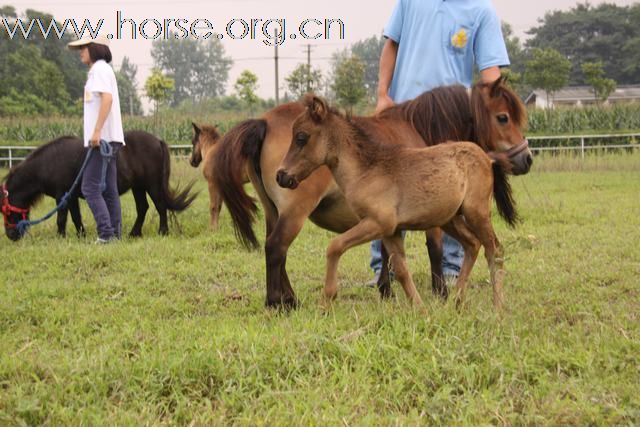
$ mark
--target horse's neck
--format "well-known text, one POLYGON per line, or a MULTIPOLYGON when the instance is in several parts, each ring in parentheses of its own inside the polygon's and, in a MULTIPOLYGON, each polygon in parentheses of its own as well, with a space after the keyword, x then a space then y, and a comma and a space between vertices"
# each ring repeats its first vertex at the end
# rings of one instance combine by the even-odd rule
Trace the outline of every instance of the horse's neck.
POLYGON ((371 166, 376 164, 384 147, 380 144, 365 140, 358 134, 351 124, 347 124, 335 133, 340 136, 332 138, 334 146, 328 158, 327 164, 331 171, 338 185, 344 190, 351 184, 359 179, 371 166))

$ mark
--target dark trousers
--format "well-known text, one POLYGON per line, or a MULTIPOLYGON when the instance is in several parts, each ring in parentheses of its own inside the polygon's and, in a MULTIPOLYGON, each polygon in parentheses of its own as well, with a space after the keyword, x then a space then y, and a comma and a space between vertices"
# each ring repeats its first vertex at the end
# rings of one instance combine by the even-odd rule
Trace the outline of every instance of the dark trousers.
POLYGON ((85 169, 82 179, 81 190, 92 212, 96 222, 97 227, 98 237, 103 239, 120 238, 121 232, 121 209, 119 195, 117 185, 117 177, 116 154, 123 144, 111 142, 114 156, 107 164, 105 181, 106 185, 106 189, 103 194, 100 187, 102 179, 103 157, 100 153, 99 148, 89 148, 93 151, 85 169))

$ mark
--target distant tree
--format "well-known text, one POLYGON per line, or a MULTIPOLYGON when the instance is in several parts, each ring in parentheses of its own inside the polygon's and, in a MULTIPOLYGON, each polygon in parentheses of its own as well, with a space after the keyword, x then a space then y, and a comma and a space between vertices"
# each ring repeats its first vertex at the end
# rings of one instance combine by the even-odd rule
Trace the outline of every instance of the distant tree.
POLYGON ((256 94, 258 78, 255 74, 248 70, 244 70, 235 82, 234 87, 237 95, 249 109, 253 114, 254 108, 258 103, 260 99, 256 94))
POLYGON ((154 113, 157 121, 157 115, 160 104, 169 99, 175 87, 175 83, 173 79, 162 74, 161 70, 153 69, 151 74, 147 79, 144 86, 145 92, 147 97, 154 101, 155 108, 154 109, 154 113))
POLYGON ((366 39, 354 43, 350 48, 351 54, 358 56, 365 66, 364 81, 368 97, 370 102, 375 102, 377 98, 377 91, 379 72, 379 64, 381 52, 386 39, 382 35, 378 36, 372 36, 366 39))
POLYGON ((502 31, 506 46, 510 63, 509 69, 517 73, 523 73, 524 71, 526 59, 526 53, 519 38, 515 36, 511 25, 506 22, 502 22, 502 31))
MULTIPOLYGON (((24 102, 34 97, 42 100, 32 107, 36 109, 35 113, 48 114, 53 111, 64 115, 71 107, 71 99, 64 83, 64 76, 55 64, 43 58, 36 46, 23 46, 22 48, 6 56, 0 63, 0 87, 4 95, 10 95, 5 101, 12 100, 13 105, 20 99, 10 94, 13 91, 24 96, 24 102)), ((33 112, 29 106, 25 106, 25 111, 33 112)))
POLYGON ((336 65, 334 73, 334 79, 332 87, 335 94, 336 99, 338 103, 346 108, 351 109, 365 98, 367 94, 364 77, 365 73, 365 65, 359 57, 355 56, 340 60, 336 65))
MULTIPOLYGON (((68 31, 60 40, 55 34, 53 30, 48 38, 43 38, 39 31, 33 31, 27 43, 36 46, 40 51, 43 58, 56 64, 64 79, 64 84, 72 99, 82 98, 84 91, 84 84, 86 80, 87 67, 81 62, 77 51, 69 50, 66 45, 77 37, 68 31)), ((42 21, 45 28, 54 20, 53 16, 47 13, 31 9, 26 9, 24 19, 30 20, 38 18, 42 21)), ((62 24, 58 21, 58 28, 62 28, 62 24)), ((14 43, 19 45, 22 43, 14 43)))
POLYGON ((7 93, 3 93, 0 97, 0 117, 15 116, 49 115, 59 113, 58 109, 49 102, 37 96, 30 93, 20 93, 11 87, 7 93))
POLYGON ((612 79, 606 78, 602 62, 588 62, 582 64, 581 68, 586 78, 587 83, 592 86, 595 98, 600 102, 605 102, 613 91, 616 89, 616 82, 612 79))
POLYGON ((115 72, 118 85, 121 109, 122 113, 132 115, 142 115, 142 108, 140 99, 137 92, 137 85, 136 81, 137 67, 133 64, 130 63, 129 59, 126 55, 122 61, 120 68, 115 72))
MULTIPOLYGON (((74 38, 69 34, 65 34, 60 40, 52 29, 49 38, 43 38, 39 31, 32 31, 31 36, 25 40, 19 29, 11 42, 7 31, 0 31, 0 80, 11 76, 14 72, 6 68, 1 67, 2 63, 10 55, 25 48, 32 47, 39 51, 38 57, 53 63, 63 77, 62 85, 72 100, 80 99, 83 95, 84 85, 87 69, 81 62, 77 53, 66 48, 66 44, 74 38), (9 76, 1 74, 8 71, 9 76)), ((53 19, 52 15, 29 9, 20 18, 26 22, 31 19, 39 18, 46 29, 53 19)), ((13 6, 5 6, 0 9, 0 16, 7 18, 19 18, 13 6)), ((61 22, 57 27, 62 28, 61 22)))
POLYGON ((299 99, 304 96, 308 92, 318 92, 322 85, 322 74, 320 70, 314 69, 307 64, 299 64, 285 79, 289 90, 295 99, 299 99))
POLYGON ((16 18, 17 16, 16 12, 15 7, 9 5, 5 5, 5 6, 0 7, 0 17, 11 18, 16 18))
POLYGON ((526 68, 524 77, 526 82, 533 87, 544 90, 547 96, 547 106, 549 106, 550 97, 557 91, 567 85, 571 68, 571 62, 564 57, 561 53, 553 49, 538 49, 536 48, 531 51, 531 58, 526 64, 526 68))
POLYGON ((178 39, 171 35, 168 40, 157 40, 153 42, 151 54, 156 68, 161 70, 174 79, 175 83, 175 88, 170 105, 175 106, 188 99, 197 102, 208 97, 215 97, 224 95, 229 70, 232 64, 231 58, 227 57, 222 43, 218 39, 196 40, 190 38, 178 39))
POLYGON ((622 84, 640 83, 640 2, 629 6, 619 6, 610 2, 593 6, 588 2, 578 4, 568 11, 555 11, 547 13, 541 21, 539 26, 533 28, 528 32, 531 36, 526 43, 527 48, 552 48, 562 53, 573 65, 569 80, 570 84, 585 84, 585 77, 578 65, 585 62, 602 62, 607 76, 622 84))

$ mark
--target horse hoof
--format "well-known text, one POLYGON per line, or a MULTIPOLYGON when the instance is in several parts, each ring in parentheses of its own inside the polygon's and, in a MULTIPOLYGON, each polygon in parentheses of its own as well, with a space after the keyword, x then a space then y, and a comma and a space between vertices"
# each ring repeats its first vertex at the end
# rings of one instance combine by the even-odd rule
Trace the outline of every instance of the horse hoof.
POLYGON ((380 289, 379 292, 380 292, 380 296, 382 300, 386 300, 390 299, 394 297, 394 294, 390 287, 388 288, 380 289))
POLYGON ((267 298, 265 305, 268 308, 277 310, 288 311, 294 310, 298 308, 299 304, 298 300, 294 297, 290 297, 288 298, 283 298, 271 300, 267 298))

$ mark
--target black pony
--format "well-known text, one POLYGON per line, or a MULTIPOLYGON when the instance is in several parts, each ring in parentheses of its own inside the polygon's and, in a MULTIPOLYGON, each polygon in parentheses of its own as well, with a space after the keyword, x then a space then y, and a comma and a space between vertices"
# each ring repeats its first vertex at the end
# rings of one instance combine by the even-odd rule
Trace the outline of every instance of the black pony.
MULTIPOLYGON (((19 240, 22 236, 16 228, 18 221, 29 218, 29 209, 44 195, 55 198, 58 203, 70 188, 83 163, 86 153, 82 140, 75 137, 65 136, 52 141, 40 147, 33 152, 21 163, 13 167, 4 179, 0 196, 6 235, 13 241, 19 240)), ((119 193, 122 194, 131 189, 136 203, 137 217, 129 235, 135 237, 142 235, 142 227, 148 207, 146 193, 150 196, 158 212, 160 221, 159 234, 168 234, 167 210, 180 212, 187 208, 195 198, 196 194, 190 194, 193 183, 181 191, 171 190, 169 186, 170 166, 170 154, 167 144, 149 133, 141 131, 130 131, 125 133, 125 146, 118 152, 117 163, 119 193)), ((67 212, 71 213, 72 220, 79 235, 83 235, 85 231, 80 214, 78 197, 82 197, 79 186, 69 198, 68 206, 58 212, 57 220, 58 234, 64 236, 66 228, 67 212)))

